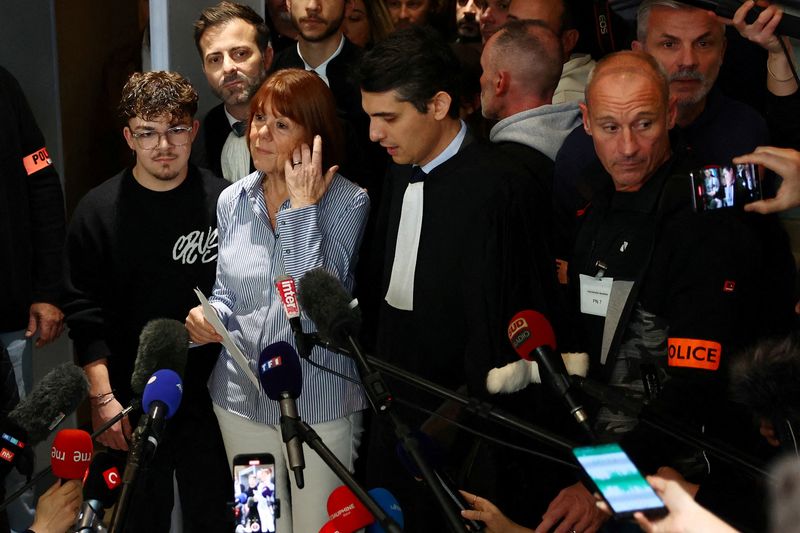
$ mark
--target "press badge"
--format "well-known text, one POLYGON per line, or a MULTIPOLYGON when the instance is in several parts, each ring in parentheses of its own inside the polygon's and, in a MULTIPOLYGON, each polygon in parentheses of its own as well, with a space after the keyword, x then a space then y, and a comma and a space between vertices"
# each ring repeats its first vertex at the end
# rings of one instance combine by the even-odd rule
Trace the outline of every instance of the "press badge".
POLYGON ((613 278, 598 278, 582 274, 579 275, 580 289, 580 298, 581 312, 585 314, 606 317, 608 307, 613 283, 613 278))

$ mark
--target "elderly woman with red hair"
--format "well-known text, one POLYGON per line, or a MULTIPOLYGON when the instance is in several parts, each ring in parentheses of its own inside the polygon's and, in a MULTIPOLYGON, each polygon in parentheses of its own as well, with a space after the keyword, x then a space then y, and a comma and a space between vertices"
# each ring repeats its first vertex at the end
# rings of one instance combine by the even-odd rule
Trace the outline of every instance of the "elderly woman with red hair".
MULTIPOLYGON (((336 173, 344 147, 333 95, 323 81, 312 73, 294 68, 273 73, 252 98, 248 137, 256 172, 229 186, 220 197, 217 208, 219 253, 216 282, 209 301, 249 362, 249 371, 257 375, 258 357, 266 347, 280 340, 294 344, 293 333, 274 284, 277 278, 288 275, 299 281, 306 272, 320 266, 338 278, 347 289, 352 291, 357 252, 368 216, 369 202, 366 192, 336 173)), ((223 349, 208 384, 229 460, 241 453, 270 452, 276 457, 276 495, 284 504, 277 526, 278 532, 317 531, 327 522, 326 501, 331 491, 341 483, 325 464, 304 445, 306 487, 300 491, 288 474, 279 418, 279 406, 254 385, 227 350, 223 349)), ((361 413, 367 403, 359 386, 301 360, 303 390, 296 403, 301 419, 311 425, 337 457, 352 470, 362 430, 361 413)), ((310 357, 316 363, 357 381, 358 375, 353 361, 321 348, 314 348, 310 357)), ((192 341, 198 344, 221 341, 198 306, 190 312, 186 322, 192 341)), ((313 323, 302 317, 304 331, 313 331, 313 323)))

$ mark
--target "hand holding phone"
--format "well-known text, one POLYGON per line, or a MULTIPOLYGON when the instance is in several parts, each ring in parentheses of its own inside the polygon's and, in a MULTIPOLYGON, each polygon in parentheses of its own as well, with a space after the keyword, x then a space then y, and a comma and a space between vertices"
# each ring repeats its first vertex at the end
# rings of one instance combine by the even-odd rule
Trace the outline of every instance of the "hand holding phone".
POLYGON ((712 531, 716 533, 735 533, 734 529, 717 517, 699 505, 690 494, 685 491, 678 481, 663 478, 659 476, 648 476, 647 480, 654 489, 657 495, 661 497, 670 513, 665 517, 658 519, 648 517, 641 513, 635 513, 634 518, 645 532, 664 531, 712 531))
POLYGON ((690 172, 693 194, 693 209, 698 212, 707 211, 723 208, 740 207, 758 200, 762 198, 761 182, 757 170, 753 164, 737 164, 733 166, 707 166, 690 172))
POLYGON ((595 446, 581 447, 573 449, 573 453, 604 499, 615 516, 619 518, 628 518, 639 512, 649 518, 663 516, 668 512, 664 504, 627 455, 618 444, 606 444, 595 446))

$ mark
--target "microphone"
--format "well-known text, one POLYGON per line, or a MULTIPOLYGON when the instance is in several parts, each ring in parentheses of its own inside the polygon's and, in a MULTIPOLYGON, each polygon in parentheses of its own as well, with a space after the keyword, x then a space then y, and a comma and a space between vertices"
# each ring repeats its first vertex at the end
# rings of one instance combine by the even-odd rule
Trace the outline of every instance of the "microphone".
POLYGON ((8 415, 8 421, 26 430, 28 443, 34 445, 46 439, 50 433, 66 416, 74 411, 86 397, 88 393, 88 382, 82 369, 72 363, 65 363, 55 367, 47 373, 29 395, 16 406, 8 415))
POLYGON ((161 439, 166 421, 172 417, 179 408, 182 398, 183 390, 181 378, 175 371, 168 369, 162 369, 156 371, 151 377, 144 389, 142 401, 143 410, 147 415, 140 421, 139 427, 142 431, 145 455, 149 457, 154 453, 161 439))
POLYGON ((329 523, 335 526, 340 533, 352 533, 361 529, 373 523, 375 519, 363 504, 347 486, 343 485, 333 490, 329 496, 327 502, 327 509, 329 516, 329 523))
MULTIPOLYGON (((404 521, 402 509, 397 500, 387 489, 381 488, 374 488, 368 491, 368 492, 380 507, 398 524, 401 529, 404 527, 404 521)), ((366 533, 386 533, 385 530, 378 521, 373 518, 373 523, 366 528, 366 533)))
POLYGON ((166 369, 175 371, 181 377, 185 368, 188 354, 189 336, 184 324, 172 319, 161 318, 149 321, 144 327, 140 335, 134 369, 131 378, 131 389, 138 395, 142 393, 150 378, 157 370, 166 369))
POLYGON ((130 497, 135 485, 141 463, 148 461, 155 452, 160 441, 167 420, 173 416, 180 405, 183 391, 181 379, 175 371, 168 369, 162 369, 156 371, 149 379, 143 391, 142 406, 145 414, 140 418, 139 423, 132 436, 132 441, 128 455, 122 480, 123 488, 111 522, 111 531, 119 531, 125 524, 130 497))
POLYGON ((33 454, 32 447, 46 439, 54 428, 69 414, 75 411, 88 394, 88 382, 82 369, 70 362, 55 367, 43 377, 29 395, 14 408, 0 426, 0 479, 6 475, 14 465, 25 476, 30 476, 33 468, 33 454))
POLYGON ((64 481, 84 478, 92 458, 93 446, 91 437, 86 431, 74 429, 65 429, 58 432, 51 448, 51 463, 53 475, 64 481))
POLYGON ((795 332, 782 338, 763 340, 739 354, 731 369, 731 395, 734 400, 748 407, 757 417, 771 422, 781 446, 785 450, 798 456, 798 441, 800 429, 800 343, 800 333, 795 332))
POLYGON ((283 440, 286 444, 289 466, 294 473, 297 487, 302 489, 304 485, 303 470, 305 466, 301 440, 292 429, 291 420, 298 421, 299 417, 295 400, 300 394, 302 390, 302 372, 298 355, 292 346, 286 342, 280 341, 266 347, 260 355, 258 365, 259 376, 264 390, 270 399, 279 402, 281 417, 281 431, 283 440))
MULTIPOLYGON (((338 279, 322 268, 317 268, 306 273, 302 278, 299 294, 299 301, 317 327, 321 337, 338 346, 354 344, 360 328, 361 319, 356 300, 349 295, 338 279)), ((361 352, 360 346, 353 346, 356 351, 361 352)))
POLYGON ((306 273, 302 280, 299 293, 300 302, 310 318, 314 321, 322 338, 335 346, 348 346, 359 367, 362 383, 368 399, 376 411, 385 411, 390 408, 393 400, 391 394, 380 373, 371 369, 368 364, 367 359, 357 339, 361 321, 361 317, 358 302, 349 295, 338 279, 322 268, 317 268, 306 273))
POLYGON ((84 485, 83 492, 84 498, 78 518, 72 531, 76 533, 87 531, 91 533, 96 529, 96 525, 102 522, 106 508, 111 507, 116 501, 122 481, 120 471, 121 463, 110 454, 103 452, 95 454, 89 468, 84 485))
POLYGON ((285 275, 276 279, 275 284, 278 293, 281 299, 282 304, 294 335, 295 343, 297 347, 298 354, 304 358, 308 358, 313 347, 313 343, 303 331, 300 316, 300 310, 297 299, 297 294, 295 280, 291 276, 285 275))
POLYGON ((508 339, 520 357, 526 360, 536 360, 540 367, 540 372, 554 393, 566 402, 573 417, 589 436, 594 440, 594 435, 583 407, 573 396, 570 391, 571 381, 561 356, 555 352, 556 345, 554 332, 549 322, 541 313, 530 310, 518 312, 511 320, 508 330, 508 339))

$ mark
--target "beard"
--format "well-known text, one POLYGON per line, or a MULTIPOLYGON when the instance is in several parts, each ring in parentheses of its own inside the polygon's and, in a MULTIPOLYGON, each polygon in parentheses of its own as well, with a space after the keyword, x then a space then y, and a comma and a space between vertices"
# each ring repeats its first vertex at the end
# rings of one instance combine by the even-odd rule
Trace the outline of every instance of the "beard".
POLYGON ((472 16, 468 17, 464 15, 457 23, 457 32, 459 39, 463 41, 476 42, 481 39, 480 27, 478 21, 472 16))
POLYGON ((213 87, 212 92, 227 105, 235 105, 249 102, 252 97, 266 78, 266 69, 261 65, 257 77, 250 77, 239 71, 229 76, 225 76, 220 83, 219 87, 213 87), (244 84, 239 88, 225 88, 224 85, 235 81, 240 81, 244 84))
POLYGON ((301 28, 300 21, 310 18, 306 17, 299 19, 292 18, 292 23, 295 28, 303 39, 309 42, 320 42, 325 40, 335 34, 341 29, 344 18, 344 9, 337 19, 328 21, 320 18, 313 18, 326 24, 321 33, 308 33, 301 28))
POLYGON ((684 69, 669 75, 668 80, 671 83, 677 80, 695 80, 700 82, 700 86, 693 94, 686 96, 679 96, 677 102, 678 106, 690 106, 698 103, 704 99, 710 90, 712 85, 704 74, 694 69, 690 70, 684 69))

